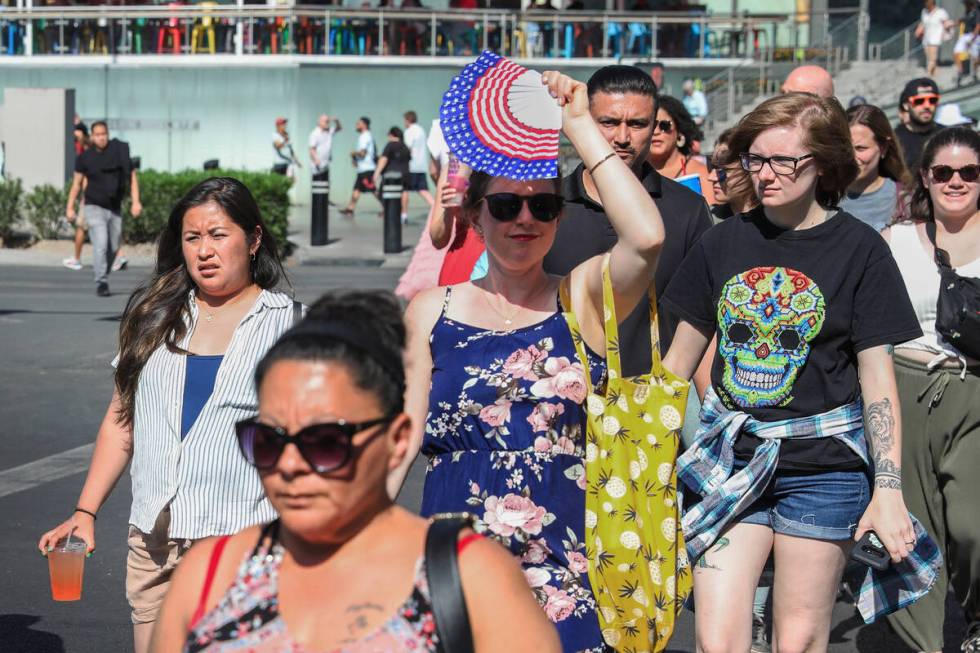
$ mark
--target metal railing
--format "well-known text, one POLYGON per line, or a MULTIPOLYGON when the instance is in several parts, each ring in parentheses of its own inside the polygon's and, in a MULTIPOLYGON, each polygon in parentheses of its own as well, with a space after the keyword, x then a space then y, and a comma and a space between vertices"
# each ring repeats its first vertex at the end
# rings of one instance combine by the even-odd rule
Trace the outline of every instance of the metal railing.
POLYGON ((702 59, 717 57, 752 57, 771 44, 774 36, 793 22, 787 15, 710 15, 694 12, 586 12, 483 10, 342 9, 304 6, 232 6, 206 2, 195 5, 142 6, 46 7, 0 10, 0 56, 89 55, 190 55, 207 54, 262 55, 304 55, 469 56, 486 49, 518 58, 638 58, 686 57, 702 59))
POLYGON ((921 42, 915 38, 914 32, 920 22, 916 22, 897 32, 887 39, 869 46, 869 58, 874 61, 891 60, 908 60, 917 55, 921 48, 921 42))
POLYGON ((834 75, 847 67, 855 59, 861 59, 866 41, 868 23, 866 15, 851 9, 828 11, 824 16, 824 25, 831 26, 823 38, 807 47, 799 37, 795 39, 796 46, 791 48, 768 48, 761 50, 754 59, 721 71, 703 83, 709 109, 706 131, 713 132, 720 126, 730 124, 742 111, 745 106, 777 92, 782 81, 793 67, 810 64, 822 66, 834 75))

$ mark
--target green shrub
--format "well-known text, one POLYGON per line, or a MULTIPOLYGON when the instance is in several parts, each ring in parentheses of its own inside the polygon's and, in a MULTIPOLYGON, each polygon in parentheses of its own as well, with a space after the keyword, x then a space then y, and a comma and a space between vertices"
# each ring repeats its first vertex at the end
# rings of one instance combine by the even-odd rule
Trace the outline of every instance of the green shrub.
POLYGON ((37 186, 28 193, 24 200, 24 207, 28 221, 33 227, 37 236, 43 239, 56 238, 59 234, 67 203, 68 189, 64 188, 60 189, 52 185, 45 184, 37 186))
POLYGON ((6 179, 0 178, 0 240, 5 242, 9 240, 15 226, 21 220, 23 212, 23 185, 19 179, 6 179))
POLYGON ((212 176, 226 176, 236 178, 247 186, 255 198, 267 228, 277 241, 281 251, 285 251, 287 244, 289 205, 288 191, 291 184, 286 177, 270 173, 239 170, 201 171, 189 170, 173 173, 150 170, 138 172, 141 204, 143 208, 140 217, 133 217, 129 212, 129 201, 124 208, 126 214, 123 222, 125 243, 153 242, 166 225, 171 210, 178 200, 196 184, 212 176))

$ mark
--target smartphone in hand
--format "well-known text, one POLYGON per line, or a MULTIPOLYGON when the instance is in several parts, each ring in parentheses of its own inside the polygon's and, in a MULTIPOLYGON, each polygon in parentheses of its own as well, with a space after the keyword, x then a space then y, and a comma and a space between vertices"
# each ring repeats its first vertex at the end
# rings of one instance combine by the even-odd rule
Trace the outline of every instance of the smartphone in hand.
POLYGON ((890 563, 891 558, 887 550, 874 531, 867 531, 856 544, 852 550, 851 555, 851 559, 871 567, 880 571, 887 569, 890 563))

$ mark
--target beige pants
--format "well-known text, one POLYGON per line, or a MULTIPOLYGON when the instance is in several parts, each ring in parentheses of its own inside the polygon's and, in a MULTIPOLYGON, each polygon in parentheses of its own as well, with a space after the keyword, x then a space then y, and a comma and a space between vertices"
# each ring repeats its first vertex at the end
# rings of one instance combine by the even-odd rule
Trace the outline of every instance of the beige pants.
POLYGON ((129 529, 126 586, 127 599, 132 607, 132 624, 151 623, 155 620, 169 586, 171 576, 177 564, 194 541, 187 539, 169 539, 168 534, 170 519, 169 507, 163 510, 158 517, 151 532, 145 534, 132 525, 129 529))

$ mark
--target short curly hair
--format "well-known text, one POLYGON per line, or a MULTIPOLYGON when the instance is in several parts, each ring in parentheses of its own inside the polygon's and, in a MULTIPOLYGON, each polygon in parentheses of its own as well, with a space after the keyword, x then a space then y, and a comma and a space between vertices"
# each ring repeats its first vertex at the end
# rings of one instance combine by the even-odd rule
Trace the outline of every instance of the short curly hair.
POLYGON ((659 108, 667 112, 673 122, 678 135, 684 135, 684 145, 678 145, 678 150, 686 156, 692 153, 693 142, 705 140, 703 133, 681 101, 674 97, 665 95, 659 95, 659 108))
MULTIPOLYGON (((771 98, 743 117, 735 127, 729 143, 731 154, 736 157, 748 151, 758 136, 769 129, 781 127, 799 127, 802 131, 802 143, 812 156, 819 173, 816 192, 816 202, 825 209, 835 209, 849 186, 857 178, 858 168, 854 155, 848 120, 843 108, 836 99, 819 97, 806 93, 789 93, 771 98)), ((739 169, 740 174, 749 174, 739 169)))

